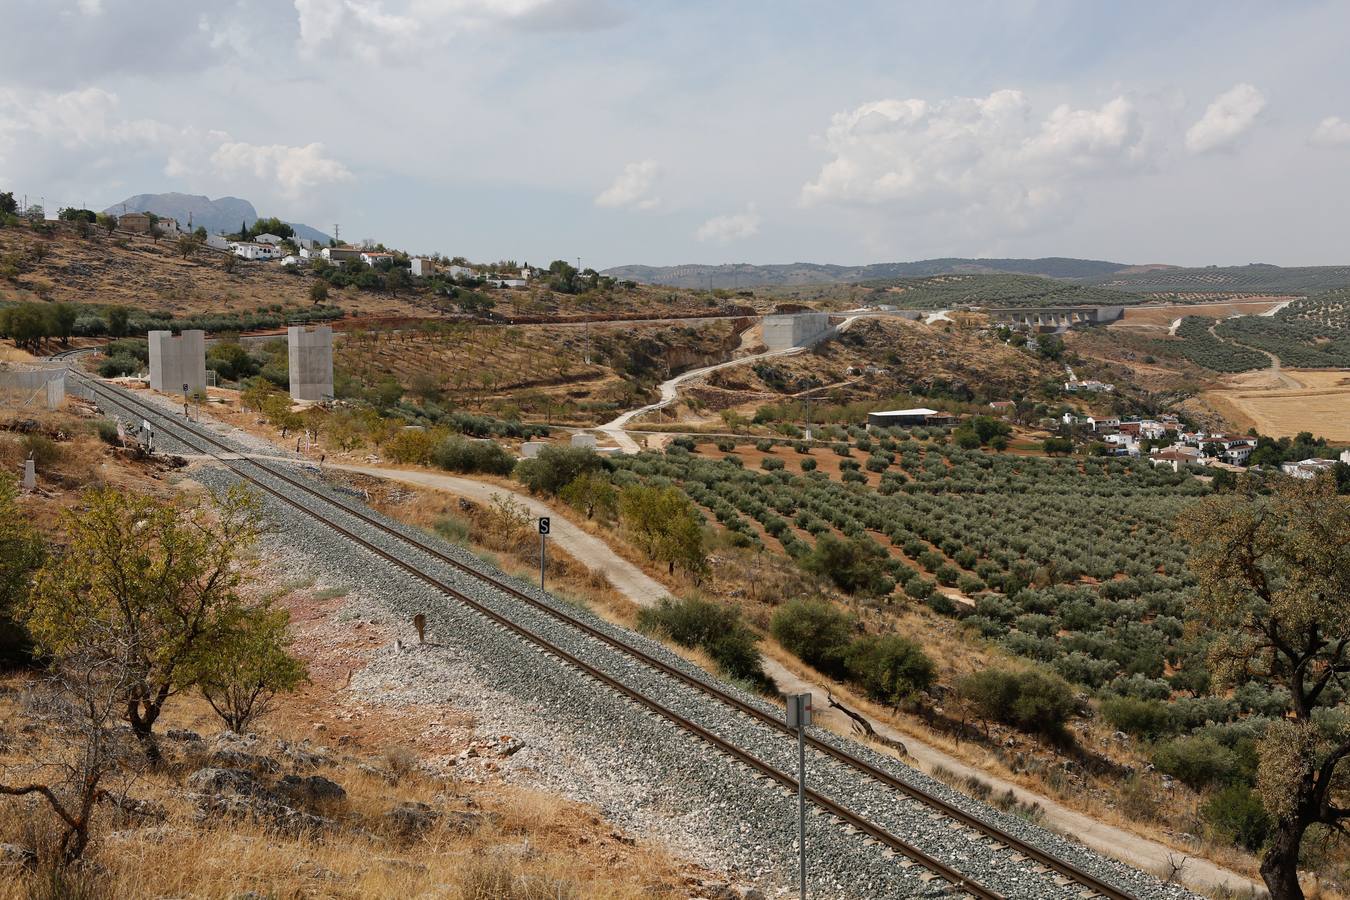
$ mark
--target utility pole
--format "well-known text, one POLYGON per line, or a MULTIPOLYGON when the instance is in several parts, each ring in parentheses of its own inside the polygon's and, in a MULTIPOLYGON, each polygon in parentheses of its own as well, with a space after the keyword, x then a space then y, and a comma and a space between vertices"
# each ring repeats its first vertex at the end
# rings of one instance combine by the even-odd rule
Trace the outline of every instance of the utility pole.
POLYGON ((798 802, 799 882, 800 900, 806 900, 807 896, 805 813, 806 808, 805 793, 805 731, 807 726, 811 724, 812 710, 812 693, 804 693, 786 696, 786 723, 788 727, 796 729, 798 741, 798 802))

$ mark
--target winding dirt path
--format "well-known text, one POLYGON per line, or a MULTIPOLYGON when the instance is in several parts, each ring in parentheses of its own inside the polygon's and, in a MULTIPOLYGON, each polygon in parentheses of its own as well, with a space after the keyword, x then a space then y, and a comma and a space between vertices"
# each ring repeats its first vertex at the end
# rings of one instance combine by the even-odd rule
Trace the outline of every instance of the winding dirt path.
POLYGON ((1274 380, 1274 386, 1290 389, 1300 389, 1306 386, 1303 383, 1283 372, 1280 359, 1274 354, 1261 348, 1244 344, 1235 340, 1219 336, 1215 330, 1219 322, 1209 325, 1208 332, 1218 341, 1248 350, 1253 350, 1266 356, 1270 361, 1270 367, 1260 373, 1270 375, 1274 380))

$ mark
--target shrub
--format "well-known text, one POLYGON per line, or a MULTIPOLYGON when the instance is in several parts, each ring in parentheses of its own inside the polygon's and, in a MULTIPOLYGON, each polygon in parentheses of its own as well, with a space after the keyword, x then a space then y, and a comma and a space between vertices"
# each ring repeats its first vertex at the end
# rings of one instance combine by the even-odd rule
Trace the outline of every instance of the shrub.
POLYGON ((817 467, 817 461, 812 458, 801 459, 800 464, 802 471, 807 472, 814 471, 817 467))
POLYGON ((515 468, 514 477, 528 487, 531 493, 544 493, 554 496, 578 476, 599 470, 603 467, 603 460, 594 450, 584 447, 550 447, 542 448, 537 457, 520 461, 515 468))
POLYGON ((746 681, 763 691, 771 690, 774 684, 763 672, 756 643, 758 638, 742 620, 738 610, 707 600, 692 598, 677 600, 664 597, 657 606, 640 610, 638 616, 638 627, 646 632, 660 634, 683 646, 701 649, 715 661, 726 675, 746 681))
POLYGON ((1215 840, 1240 846, 1251 852, 1260 850, 1269 835, 1273 823, 1259 797, 1246 785, 1230 785, 1213 795, 1201 808, 1201 815, 1215 840))
POLYGON ((718 450, 724 453, 730 453, 734 451, 736 446, 734 441, 727 439, 720 439, 715 443, 718 450))
POLYGON ((126 355, 112 355, 107 357, 99 364, 98 372, 101 377, 111 378, 135 374, 141 370, 142 364, 134 358, 126 355))
POLYGON ((920 601, 926 600, 934 594, 936 587, 934 583, 916 574, 904 582, 904 591, 907 596, 920 601))
POLYGON ((834 677, 841 677, 845 674, 844 661, 855 632, 853 618, 827 601, 816 599, 802 599, 789 602, 775 611, 770 624, 770 631, 785 649, 821 671, 834 677))
POLYGON ((1208 734, 1176 738, 1158 746, 1153 755, 1153 762, 1158 770, 1175 778, 1193 789, 1198 791, 1210 785, 1230 782, 1240 774, 1240 762, 1233 750, 1221 744, 1208 734))
POLYGON ((484 440, 473 440, 453 434, 441 441, 431 452, 431 462, 440 468, 459 473, 483 473, 501 475, 509 475, 516 466, 516 459, 496 442, 484 440))
POLYGON ((849 676, 859 684, 872 699, 893 705, 897 705, 915 694, 930 688, 935 678, 934 665, 917 644, 897 635, 868 635, 853 642, 848 651, 845 664, 849 676))
POLYGON ((758 451, 766 453, 771 452, 774 446, 774 441, 767 439, 761 439, 755 442, 755 446, 758 451))
POLYGON ((771 457, 765 457, 762 462, 762 469, 766 471, 776 471, 784 469, 784 462, 781 458, 771 457))
POLYGON ((872 540, 864 536, 846 540, 825 533, 818 538, 815 548, 802 562, 803 567, 816 574, 828 578, 841 589, 850 593, 879 595, 889 593, 895 587, 885 573, 888 554, 872 540))
POLYGON ((1077 706, 1071 687, 1060 677, 1036 670, 1018 671, 987 669, 965 677, 957 685, 958 694, 970 703, 982 718, 1002 722, 1024 731, 1055 737, 1062 736, 1065 722, 1076 714, 1077 706))
POLYGON ((20 441, 21 451, 25 457, 31 456, 38 467, 46 467, 62 459, 65 454, 64 449, 50 438, 45 435, 34 433, 23 436, 20 441))
POLYGON ((1158 700, 1145 700, 1128 697, 1116 697, 1104 701, 1101 706, 1101 712, 1104 719, 1118 730, 1139 737, 1152 740, 1170 733, 1174 730, 1174 724, 1168 705, 1158 700))

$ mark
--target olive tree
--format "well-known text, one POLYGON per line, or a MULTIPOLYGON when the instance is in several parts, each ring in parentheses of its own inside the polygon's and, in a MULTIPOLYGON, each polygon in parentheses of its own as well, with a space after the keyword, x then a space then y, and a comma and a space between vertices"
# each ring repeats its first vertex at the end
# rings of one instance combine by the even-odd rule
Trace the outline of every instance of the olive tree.
POLYGON ((1302 839, 1313 824, 1341 831, 1350 814, 1345 787, 1350 770, 1342 764, 1350 753, 1350 706, 1346 705, 1350 661, 1350 506, 1337 496, 1334 480, 1325 476, 1309 482, 1282 478, 1268 495, 1259 494, 1251 481, 1242 478, 1235 492, 1208 497, 1178 517, 1179 532, 1191 545, 1189 565, 1198 583, 1194 612, 1216 635, 1209 654, 1210 668, 1219 687, 1256 682, 1288 691, 1289 711, 1270 725, 1258 745, 1257 791, 1275 823, 1260 869, 1273 900, 1302 900, 1297 868, 1302 839))

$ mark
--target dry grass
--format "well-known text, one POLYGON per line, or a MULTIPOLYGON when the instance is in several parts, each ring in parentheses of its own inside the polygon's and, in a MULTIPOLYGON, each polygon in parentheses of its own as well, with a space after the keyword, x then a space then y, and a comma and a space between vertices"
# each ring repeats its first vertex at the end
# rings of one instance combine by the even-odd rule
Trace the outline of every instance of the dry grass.
MULTIPOLYGON (((0 900, 38 896, 235 898, 248 891, 275 897, 391 897, 440 896, 478 900, 490 898, 625 898, 681 896, 682 868, 660 851, 638 845, 613 831, 593 810, 549 795, 503 784, 471 785, 429 775, 412 765, 396 779, 381 776, 388 758, 352 756, 333 747, 310 746, 327 751, 334 763, 316 771, 346 788, 347 800, 314 810, 333 817, 337 824, 319 833, 296 836, 247 821, 215 819, 197 823, 194 802, 183 793, 183 780, 196 766, 191 753, 177 748, 166 766, 139 778, 131 795, 161 803, 168 813, 164 822, 137 822, 105 811, 96 822, 100 834, 88 856, 94 873, 82 891, 51 891, 49 872, 28 873, 0 881, 0 900), (442 811, 441 819, 425 833, 410 838, 388 827, 383 816, 403 801, 426 803, 442 811)), ((0 822, 0 841, 40 847, 52 824, 45 808, 7 800, 0 822)), ((184 698, 163 727, 197 725, 203 718, 200 701, 184 698)), ((20 714, 11 692, 0 695, 0 719, 10 731, 20 714)), ((0 761, 15 758, 13 748, 0 761)))
POLYGON ((1302 384, 1301 388, 1244 386, 1206 392, 1205 399, 1230 417, 1236 425, 1243 427, 1250 425, 1265 435, 1292 437, 1301 431, 1308 431, 1332 441, 1350 442, 1350 372, 1319 370, 1284 370, 1283 374, 1302 384))

